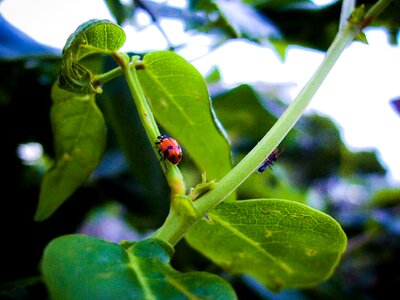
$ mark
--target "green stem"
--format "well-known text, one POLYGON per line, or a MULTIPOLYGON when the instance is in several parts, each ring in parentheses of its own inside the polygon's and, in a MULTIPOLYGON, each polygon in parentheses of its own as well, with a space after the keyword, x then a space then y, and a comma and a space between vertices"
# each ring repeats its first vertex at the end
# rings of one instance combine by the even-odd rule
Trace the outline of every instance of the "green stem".
POLYGON ((265 136, 239 164, 220 181, 215 189, 206 194, 195 203, 195 206, 202 215, 219 204, 258 168, 260 164, 280 143, 292 128, 308 106, 313 97, 345 48, 359 31, 356 25, 348 24, 342 32, 338 34, 326 54, 325 58, 322 63, 308 82, 300 92, 296 98, 265 136))
POLYGON ((356 4, 356 1, 354 0, 343 0, 341 8, 341 11, 339 25, 339 32, 341 32, 345 27, 352 12, 355 8, 356 4))
POLYGON ((100 86, 113 79, 119 77, 122 73, 121 67, 118 67, 114 69, 102 74, 97 75, 94 77, 93 84, 95 86, 100 86))
MULTIPOLYGON (((258 168, 260 164, 279 144, 292 128, 308 106, 313 97, 320 87, 341 54, 363 27, 348 22, 346 26, 337 35, 329 48, 323 61, 317 70, 292 103, 271 129, 249 154, 230 172, 219 182, 215 189, 206 194, 193 204, 201 215, 206 213, 218 205, 258 168)), ((376 18, 390 3, 390 0, 380 0, 369 10, 365 17, 369 22, 376 18)))
MULTIPOLYGON (((133 57, 130 63, 128 55, 117 52, 112 54, 114 58, 120 66, 129 88, 136 106, 140 118, 150 143, 153 145, 157 141, 157 137, 161 135, 151 110, 145 96, 142 88, 135 68, 139 59, 138 55, 133 57)), ((164 161, 160 160, 161 167, 165 169, 165 174, 167 182, 171 189, 171 199, 178 195, 185 193, 185 186, 182 174, 176 165, 170 164, 167 160, 168 167, 164 168, 164 161)), ((156 156, 159 157, 158 148, 154 146, 153 149, 156 156)))
POLYGON ((362 25, 361 30, 367 26, 381 14, 389 5, 392 1, 393 0, 380 0, 372 6, 366 14, 364 23, 362 25))
POLYGON ((167 242, 173 246, 184 236, 188 228, 197 221, 198 221, 200 217, 194 208, 192 200, 186 196, 179 196, 172 199, 171 204, 171 208, 166 220, 162 226, 154 233, 152 237, 161 239, 167 242))
POLYGON ((158 127, 151 111, 139 82, 137 75, 136 70, 134 66, 139 57, 132 57, 132 65, 129 61, 129 57, 123 53, 116 53, 114 56, 121 67, 123 75, 124 75, 129 88, 132 94, 133 99, 137 108, 140 118, 150 142, 153 144, 157 139, 160 134, 158 127))
MULTIPOLYGON (((293 127, 305 110, 345 48, 351 43, 354 38, 360 31, 362 27, 358 25, 348 22, 346 26, 338 34, 328 50, 322 63, 308 82, 285 112, 263 138, 242 161, 237 164, 227 175, 222 178, 215 188, 204 195, 192 204, 198 218, 189 218, 185 219, 181 217, 175 220, 177 213, 176 211, 172 211, 163 225, 154 236, 162 238, 174 246, 183 237, 188 228, 198 221, 209 211, 214 208, 230 195, 234 191, 258 168, 261 163, 279 144, 293 127)), ((382 7, 386 7, 390 1, 385 0, 381 0, 372 8, 374 12, 373 17, 377 16, 376 12, 382 12, 382 7)))

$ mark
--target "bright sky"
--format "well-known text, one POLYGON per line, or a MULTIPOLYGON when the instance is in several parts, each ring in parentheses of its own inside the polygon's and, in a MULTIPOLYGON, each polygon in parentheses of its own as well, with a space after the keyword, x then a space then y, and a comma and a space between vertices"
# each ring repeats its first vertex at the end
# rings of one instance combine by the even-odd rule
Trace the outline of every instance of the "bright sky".
MULTIPOLYGON (((353 43, 344 53, 312 101, 310 110, 314 110, 334 118, 340 129, 347 145, 354 150, 378 148, 380 161, 390 170, 389 179, 394 183, 400 184, 400 116, 396 114, 390 105, 389 100, 400 96, 399 70, 400 66, 400 47, 387 45, 387 36, 381 31, 375 29, 366 31, 369 45, 364 45, 358 42, 353 43)), ((200 37, 191 38, 199 53, 194 54, 183 51, 179 53, 188 59, 204 74, 214 65, 219 65, 226 84, 263 81, 274 83, 287 83, 293 86, 289 94, 294 98, 305 83, 311 76, 323 58, 323 54, 296 47, 290 47, 284 63, 279 59, 272 50, 240 41, 229 43, 219 48, 210 55, 201 59, 191 60, 206 51, 207 41, 200 37), (240 54, 246 52, 246 57, 240 54)), ((112 19, 103 1, 95 0, 35 0, 3 0, 0 5, 0 11, 7 20, 38 41, 61 49, 69 35, 82 23, 92 18, 103 18, 112 19)), ((162 49, 166 47, 166 42, 156 28, 152 27, 146 31, 138 32, 126 28, 128 38, 123 50, 141 51, 149 49, 162 49)), ((187 38, 179 22, 169 22, 167 33, 173 42, 187 38)), ((180 0, 170 2, 181 4, 180 0)))

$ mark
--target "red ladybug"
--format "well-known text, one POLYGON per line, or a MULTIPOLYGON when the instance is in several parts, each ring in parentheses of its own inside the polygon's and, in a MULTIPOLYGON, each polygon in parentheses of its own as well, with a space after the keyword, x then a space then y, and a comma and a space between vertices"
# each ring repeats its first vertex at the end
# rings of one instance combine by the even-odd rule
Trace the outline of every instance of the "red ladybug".
POLYGON ((181 147, 178 142, 174 139, 168 136, 164 135, 157 137, 158 141, 155 144, 159 149, 158 153, 163 155, 163 160, 168 159, 171 163, 176 165, 177 164, 181 161, 182 155, 182 151, 181 147))

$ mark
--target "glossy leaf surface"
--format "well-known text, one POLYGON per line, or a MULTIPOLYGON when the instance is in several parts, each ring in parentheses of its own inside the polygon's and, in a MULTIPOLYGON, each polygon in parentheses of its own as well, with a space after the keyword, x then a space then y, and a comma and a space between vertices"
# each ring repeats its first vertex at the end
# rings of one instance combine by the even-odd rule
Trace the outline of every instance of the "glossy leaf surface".
POLYGON ((142 68, 138 72, 139 78, 145 93, 150 102, 154 114, 158 122, 175 138, 181 143, 184 149, 190 156, 202 172, 206 172, 209 179, 219 179, 231 169, 230 150, 227 140, 218 124, 212 109, 205 81, 199 72, 190 64, 177 54, 167 51, 153 52, 145 55, 142 68))
POLYGON ((55 239, 46 247, 43 257, 42 270, 45 282, 53 299, 117 299, 121 300, 128 299, 236 299, 234 292, 228 283, 215 275, 204 272, 181 273, 173 269, 169 263, 174 249, 159 239, 150 239, 135 243, 127 247, 105 241, 96 237, 80 235, 70 235, 55 239))
POLYGON ((59 88, 55 85, 52 92, 53 105, 51 111, 51 119, 53 132, 55 139, 56 162, 52 169, 47 172, 43 179, 40 193, 39 204, 34 220, 41 221, 47 218, 69 197, 74 193, 77 188, 83 184, 98 165, 102 156, 104 150, 106 138, 106 132, 105 123, 102 115, 95 102, 94 95, 79 95, 67 92, 59 88))
POLYGON ((310 286, 326 279, 331 275, 346 247, 346 236, 338 223, 327 215, 302 204, 286 200, 266 199, 260 199, 223 203, 210 213, 200 222, 193 226, 186 238, 190 245, 232 273, 243 273, 253 276, 270 289, 276 291, 282 288, 310 286))

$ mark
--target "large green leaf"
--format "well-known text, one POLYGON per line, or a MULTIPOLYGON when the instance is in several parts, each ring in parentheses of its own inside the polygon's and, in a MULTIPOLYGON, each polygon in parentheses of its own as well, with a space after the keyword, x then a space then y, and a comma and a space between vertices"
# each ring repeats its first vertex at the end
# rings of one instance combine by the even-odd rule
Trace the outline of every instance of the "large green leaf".
POLYGON ((128 247, 123 247, 117 244, 111 243, 95 237, 80 235, 70 235, 55 239, 45 249, 42 262, 42 273, 52 299, 83 299, 87 300, 116 299, 120 300, 129 299, 237 299, 230 285, 218 276, 204 272, 181 273, 172 268, 169 262, 174 249, 159 239, 150 239, 135 243, 128 247))
POLYGON ((191 157, 201 171, 205 171, 209 179, 219 179, 231 169, 230 152, 229 145, 213 113, 205 81, 199 72, 190 64, 177 54, 167 51, 153 52, 145 55, 142 65, 138 72, 140 82, 149 101, 158 122, 175 138, 182 144, 184 149, 191 157))
POLYGON ((90 55, 97 54, 110 54, 120 48, 124 44, 126 37, 124 31, 117 25, 107 20, 90 20, 80 25, 74 33, 70 35, 63 49, 63 62, 61 72, 59 78, 59 84, 61 88, 72 92, 84 94, 97 93, 101 92, 101 88, 97 86, 94 80, 94 76, 90 68, 85 63, 84 59, 90 55))
POLYGON ((84 183, 97 166, 100 161, 104 150, 106 138, 106 132, 105 123, 102 115, 95 102, 94 95, 78 95, 62 90, 54 85, 52 93, 53 105, 51 111, 51 119, 53 132, 55 140, 56 163, 45 175, 42 182, 39 200, 39 204, 35 216, 35 220, 41 221, 47 218, 69 197, 74 193, 76 189, 84 183))
POLYGON ((194 225, 186 237, 190 245, 232 273, 244 273, 254 277, 272 290, 276 291, 286 287, 302 287, 316 284, 328 278, 333 271, 346 247, 346 236, 337 222, 327 215, 302 204, 286 200, 268 199, 260 199, 223 203, 211 212, 200 222, 194 225))

